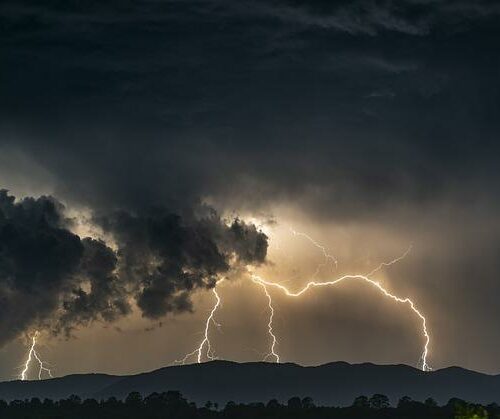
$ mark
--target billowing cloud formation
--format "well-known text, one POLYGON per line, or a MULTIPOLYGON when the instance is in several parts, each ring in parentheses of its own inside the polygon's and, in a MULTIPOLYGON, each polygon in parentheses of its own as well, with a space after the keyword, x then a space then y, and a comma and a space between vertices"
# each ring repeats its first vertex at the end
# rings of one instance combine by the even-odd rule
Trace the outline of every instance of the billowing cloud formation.
POLYGON ((130 297, 135 297, 144 317, 158 318, 168 313, 191 310, 190 293, 196 289, 213 287, 219 275, 226 274, 234 263, 257 264, 264 262, 267 248, 267 237, 253 226, 237 220, 228 225, 212 210, 202 218, 192 216, 185 218, 161 208, 139 215, 121 212, 100 218, 103 228, 113 234, 119 249, 114 251, 103 242, 89 238, 81 238, 68 230, 68 222, 63 215, 63 206, 52 197, 27 198, 18 202, 3 189, 0 194, 0 345, 32 326, 49 326, 56 332, 69 332, 74 326, 85 325, 94 320, 112 321, 130 312, 130 297))
POLYGON ((101 319, 105 321, 113 321, 131 311, 127 289, 116 273, 118 259, 114 251, 103 242, 88 238, 83 238, 81 242, 84 252, 80 261, 78 270, 75 275, 79 281, 77 288, 73 289, 70 298, 66 297, 62 304, 62 315, 57 319, 55 327, 56 332, 63 330, 68 334, 73 326, 88 324, 95 319, 101 319), (82 282, 88 290, 82 289, 82 282))
POLYGON ((18 334, 34 323, 43 322, 57 310, 61 295, 70 292, 75 285, 74 277, 84 253, 84 247, 78 237, 63 227, 59 204, 51 198, 26 199, 18 203, 14 203, 14 197, 8 195, 6 191, 0 191, 0 343, 4 343, 18 334))
MULTIPOLYGON (((170 255, 153 236, 141 237, 136 248, 124 240, 137 236, 111 211, 121 207, 132 224, 159 223, 160 216, 147 211, 159 203, 175 210, 192 237, 200 237, 200 225, 178 208, 195 208, 198 202, 210 202, 222 215, 234 211, 259 217, 271 213, 288 225, 287 210, 298 210, 320 233, 332 225, 342 226, 342 233, 321 238, 335 249, 359 249, 369 231, 377 230, 377 240, 358 254, 360 258, 379 248, 388 260, 413 241, 415 250, 405 263, 412 268, 394 275, 394 285, 409 281, 408 289, 433 321, 429 325, 441 341, 432 352, 442 360, 498 373, 499 328, 483 327, 500 316, 500 306, 492 300, 500 291, 498 276, 500 185, 500 90, 498 86, 500 19, 498 0, 204 0, 198 1, 126 0, 86 4, 77 1, 5 0, 1 3, 2 75, 0 79, 0 181, 18 196, 52 194, 73 207, 86 207, 108 219, 109 234, 124 236, 115 262, 102 256, 103 266, 94 282, 118 276, 90 298, 90 281, 70 287, 65 301, 73 323, 93 317, 93 306, 107 307, 108 316, 121 315, 123 291, 138 298, 151 316, 177 306, 190 307, 180 288, 185 281, 196 287, 211 286, 210 274, 204 284, 195 280, 192 251, 186 251, 182 265, 169 274, 176 280, 172 290, 154 278, 170 255), (148 267, 134 260, 143 251, 152 252, 148 267), (149 274, 138 285, 134 270, 147 269, 149 274), (356 230, 363 233, 352 243, 345 242, 356 230), (391 248, 391 239, 401 244, 391 248)), ((236 260, 235 242, 222 224, 213 237, 219 253, 236 260)), ((205 273, 222 267, 217 252, 212 252, 205 273)), ((385 351, 373 349, 373 361, 384 359, 385 351)), ((314 363, 320 360, 301 356, 299 360, 314 363)), ((196 244, 208 252, 205 241, 196 244)), ((337 338, 324 347, 336 347, 337 338)), ((245 251, 238 252, 244 264, 245 251)), ((346 329, 358 327, 346 322, 346 329)))
POLYGON ((191 310, 190 292, 196 289, 213 287, 219 275, 228 272, 232 258, 238 262, 258 264, 264 262, 267 249, 267 237, 253 226, 237 220, 227 227, 214 211, 199 220, 192 215, 184 218, 160 208, 140 215, 135 215, 125 212, 119 212, 100 220, 101 225, 117 239, 120 247, 118 253, 123 263, 120 269, 120 276, 135 287, 137 302, 145 316, 155 318, 162 316, 168 312, 191 310))
MULTIPOLYGON (((5 146, 0 155, 19 156, 16 167, 43 168, 57 196, 93 207, 134 208, 174 199, 194 202, 205 196, 214 197, 218 205, 231 210, 242 204, 254 210, 267 205, 270 200, 293 201, 318 213, 360 219, 395 203, 425 205, 444 195, 461 200, 464 188, 479 193, 492 187, 499 176, 496 163, 499 95, 496 87, 499 62, 497 51, 498 5, 490 1, 325 1, 279 0, 175 2, 147 1, 102 4, 88 9, 77 2, 6 1, 1 12, 5 22, 0 109, 0 128, 5 146)), ((4 173, 2 164, 0 175, 26 185, 27 173, 4 173)))

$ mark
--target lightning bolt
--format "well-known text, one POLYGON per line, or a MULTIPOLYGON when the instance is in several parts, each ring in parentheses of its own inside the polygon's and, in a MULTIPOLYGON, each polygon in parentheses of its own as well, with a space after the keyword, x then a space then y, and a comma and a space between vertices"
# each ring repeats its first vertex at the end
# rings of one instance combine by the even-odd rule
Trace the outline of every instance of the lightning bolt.
MULTIPOLYGON (((313 280, 309 282, 299 291, 292 292, 283 284, 266 280, 251 272, 250 277, 253 282, 261 287, 267 299, 269 311, 267 329, 270 340, 270 350, 263 360, 274 358, 276 363, 280 363, 280 357, 277 351, 278 339, 274 332, 273 324, 275 312, 272 297, 267 287, 277 288, 289 297, 296 298, 300 297, 312 288, 334 286, 342 282, 352 280, 360 280, 378 289, 384 296, 402 304, 407 305, 420 320, 422 325, 422 333, 425 341, 421 357, 421 369, 428 372, 432 369, 427 361, 429 352, 430 336, 427 327, 427 320, 411 299, 407 297, 403 298, 390 293, 380 282, 369 278, 385 267, 390 266, 404 259, 411 252, 412 244, 404 253, 391 261, 382 263, 365 275, 358 274, 344 275, 329 281, 319 281, 313 280)), ((205 322, 204 337, 197 348, 184 356, 181 360, 176 360, 175 363, 185 364, 190 358, 195 357, 198 363, 202 363, 203 355, 209 360, 216 359, 209 336, 210 326, 213 322, 219 328, 220 324, 215 321, 215 314, 221 303, 221 299, 217 291, 217 287, 224 279, 220 279, 212 290, 215 297, 215 302, 205 322)), ((330 260, 337 268, 338 262, 334 256, 328 253, 327 249, 307 234, 290 229, 293 235, 304 237, 322 252, 326 262, 318 265, 313 278, 318 274, 321 268, 327 265, 330 260)))
POLYGON ((405 258, 411 251, 414 245, 410 244, 406 251, 403 254, 396 258, 388 262, 384 262, 380 263, 377 267, 365 275, 365 276, 370 277, 372 276, 383 268, 383 267, 387 267, 397 263, 405 258))
POLYGON ((301 296, 311 288, 329 286, 333 286, 347 280, 361 280, 373 286, 383 293, 383 295, 399 303, 408 304, 412 311, 418 316, 422 323, 422 332, 425 339, 425 343, 421 357, 423 371, 427 371, 432 370, 427 362, 428 352, 428 347, 430 343, 430 336, 427 329, 425 316, 420 312, 412 300, 408 297, 402 298, 392 294, 388 291, 377 281, 371 279, 364 275, 345 275, 331 281, 320 282, 314 281, 310 281, 301 289, 299 291, 293 292, 283 285, 278 283, 268 281, 258 276, 253 274, 251 279, 255 282, 266 287, 268 286, 277 288, 284 292, 287 296, 296 298, 301 296))
MULTIPOLYGON (((421 367, 423 371, 427 371, 432 370, 427 361, 430 341, 430 336, 427 329, 427 323, 425 317, 410 298, 401 298, 391 293, 377 281, 369 278, 384 267, 390 266, 405 258, 413 247, 410 245, 408 249, 400 256, 389 262, 382 263, 366 275, 345 275, 330 281, 309 281, 301 290, 294 292, 290 291, 287 287, 279 283, 268 281, 255 274, 251 274, 252 281, 262 287, 268 300, 270 311, 268 326, 268 332, 271 338, 271 351, 265 359, 268 359, 271 355, 275 357, 276 362, 280 362, 280 358, 275 349, 277 343, 277 339, 273 331, 273 324, 274 310, 272 304, 272 298, 267 287, 276 287, 290 297, 296 298, 301 296, 312 288, 328 286, 334 286, 344 281, 353 280, 361 280, 373 286, 383 293, 383 295, 399 303, 408 305, 421 321, 422 325, 422 332, 425 341, 423 350, 421 356, 421 367)), ((327 253, 325 248, 303 233, 297 233, 292 230, 295 235, 301 235, 310 239, 310 241, 322 250, 325 257, 332 257, 327 253)))
POLYGON ((41 359, 39 355, 36 350, 37 340, 39 336, 39 332, 35 331, 31 338, 31 345, 25 362, 24 367, 19 376, 19 378, 23 381, 27 380, 27 374, 31 365, 33 358, 39 363, 38 379, 41 380, 44 371, 50 378, 53 378, 50 368, 45 367, 45 363, 41 359))
POLYGON ((310 242, 316 247, 321 250, 325 259, 325 263, 319 264, 316 271, 313 275, 314 277, 319 274, 320 269, 328 264, 328 260, 334 263, 336 269, 338 266, 338 261, 336 257, 328 253, 326 247, 320 244, 307 234, 302 232, 298 232, 291 228, 289 228, 290 232, 295 236, 300 236, 306 238, 310 242))
POLYGON ((206 359, 213 360, 217 358, 214 353, 212 347, 211 342, 209 336, 209 331, 211 323, 215 324, 217 328, 221 326, 215 319, 215 314, 221 303, 221 299, 217 291, 217 286, 225 280, 222 278, 216 282, 216 285, 212 288, 212 292, 215 297, 215 302, 205 322, 204 337, 197 348, 193 351, 187 354, 180 360, 174 360, 175 363, 184 365, 190 358, 196 356, 197 363, 201 363, 202 361, 205 346, 207 348, 205 353, 206 359))
MULTIPOLYGON (((409 254, 412 249, 411 244, 406 251, 400 256, 388 262, 383 262, 374 269, 365 275, 345 275, 335 280, 321 282, 315 281, 311 281, 303 288, 297 292, 293 292, 283 285, 279 283, 267 281, 256 275, 252 274, 251 280, 262 287, 268 300, 270 312, 268 324, 268 333, 271 339, 271 349, 265 360, 272 356, 279 362, 280 358, 275 349, 277 344, 277 339, 274 333, 273 328, 274 309, 272 303, 272 298, 266 286, 272 286, 278 288, 290 297, 299 297, 312 288, 326 286, 333 286, 343 281, 356 279, 362 280, 375 287, 386 296, 400 303, 408 304, 412 311, 418 316, 422 323, 422 331, 425 341, 424 347, 421 357, 422 370, 427 371, 432 370, 427 361, 428 353, 428 349, 430 342, 430 336, 427 329, 426 319, 416 307, 412 300, 408 298, 402 298, 392 294, 388 291, 377 281, 370 278, 384 267, 390 266, 402 260, 409 254)), ((326 266, 329 260, 333 261, 337 268, 338 262, 336 258, 327 252, 326 247, 320 244, 311 237, 305 233, 295 231, 294 229, 290 228, 291 233, 296 236, 303 236, 322 252, 325 259, 325 263, 319 264, 313 276, 315 278, 322 267, 326 266)))
POLYGON ((268 320, 268 334, 270 335, 271 339, 270 352, 263 358, 263 362, 267 360, 271 357, 275 358, 276 363, 280 363, 280 358, 278 353, 276 351, 277 339, 274 333, 273 329, 274 309, 272 303, 272 298, 267 289, 266 284, 252 277, 253 282, 261 286, 268 300, 268 305, 270 314, 268 320))

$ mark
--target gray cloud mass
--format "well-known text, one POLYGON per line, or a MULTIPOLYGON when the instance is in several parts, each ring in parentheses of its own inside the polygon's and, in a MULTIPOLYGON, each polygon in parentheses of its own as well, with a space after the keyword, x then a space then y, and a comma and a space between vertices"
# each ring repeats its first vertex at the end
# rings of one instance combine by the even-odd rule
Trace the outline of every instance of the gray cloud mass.
MULTIPOLYGON (((0 194, 0 342, 6 342, 33 324, 50 321, 52 329, 64 332, 97 319, 112 320, 129 312, 132 300, 149 319, 192 310, 191 291, 212 287, 217 276, 226 274, 230 266, 264 262, 268 239, 254 226, 238 219, 229 225, 221 219, 227 214, 270 214, 277 208, 294 208, 321 230, 333 225, 342 226, 346 237, 356 229, 385 232, 371 242, 383 255, 391 239, 405 244, 415 242, 414 252, 391 284, 416 297, 431 318, 429 325, 442 342, 433 349, 435 358, 498 373, 499 328, 493 319, 500 317, 498 268, 500 155, 500 53, 500 10, 497 1, 477 0, 324 1, 320 0, 169 1, 155 0, 101 2, 6 0, 0 6, 1 69, 0 74, 0 186, 13 192, 0 194), (70 208, 90 208, 96 225, 115 239, 118 246, 73 234, 59 202, 70 208), (466 349, 473 338, 475 350, 466 349)), ((355 249, 366 243, 363 236, 349 244, 355 249)), ((350 322, 345 330, 357 329, 350 322)))
POLYGON ((228 225, 212 210, 204 218, 182 217, 160 207, 147 214, 139 215, 122 212, 103 217, 101 221, 105 230, 111 232, 119 248, 115 252, 102 241, 77 236, 68 229, 68 222, 62 214, 63 206, 52 197, 27 198, 17 201, 3 189, 0 195, 0 328, 1 344, 34 327, 50 327, 55 333, 62 332, 69 334, 74 327, 87 325, 94 320, 110 322, 131 312, 130 302, 134 297, 143 315, 151 319, 159 318, 169 313, 191 310, 190 294, 196 289, 214 287, 217 277, 228 272, 232 263, 259 264, 264 262, 267 249, 267 237, 253 226, 237 220, 228 225))

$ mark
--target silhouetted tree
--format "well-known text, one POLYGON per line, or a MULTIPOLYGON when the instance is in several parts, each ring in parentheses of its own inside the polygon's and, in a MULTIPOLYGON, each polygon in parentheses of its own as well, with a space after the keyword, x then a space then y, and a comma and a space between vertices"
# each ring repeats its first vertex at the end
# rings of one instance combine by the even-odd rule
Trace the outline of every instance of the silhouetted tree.
POLYGON ((408 396, 404 396, 398 401, 397 408, 406 408, 411 407, 413 400, 408 396))
POLYGON ((267 408, 272 409, 276 409, 281 407, 280 403, 275 399, 271 399, 267 404, 267 408))
POLYGON ((464 405, 460 405, 456 408, 454 419, 488 419, 488 413, 484 407, 476 405, 466 404, 464 405))
POLYGON ((302 408, 302 402, 300 398, 298 397, 293 397, 289 399, 287 403, 288 408, 294 409, 298 409, 302 408))
POLYGON ((236 403, 234 401, 231 401, 227 402, 227 403, 224 409, 225 410, 230 410, 236 408, 236 403))
POLYGON ((36 397, 35 397, 30 400, 30 407, 34 409, 39 409, 42 405, 42 403, 40 399, 36 397))
POLYGON ((302 408, 306 408, 309 409, 315 407, 313 399, 310 397, 304 397, 301 402, 302 404, 302 408))
POLYGON ((495 418, 496 419, 500 419, 500 406, 496 403, 491 403, 486 406, 486 409, 490 412, 490 416, 495 418))
POLYGON ((113 409, 119 407, 120 404, 117 398, 113 396, 110 397, 102 403, 103 405, 104 406, 109 409, 113 409))
POLYGON ((67 400, 71 405, 76 406, 81 404, 82 402, 81 398, 77 395, 73 394, 72 395, 71 394, 67 400))
POLYGON ((352 407, 359 408, 368 408, 370 407, 370 403, 368 397, 363 395, 355 398, 353 402, 352 407))
POLYGON ((53 400, 46 398, 45 398, 43 402, 43 407, 46 409, 53 408, 54 404, 53 400))
POLYGON ((23 401, 21 400, 12 400, 9 405, 9 407, 15 408, 19 408, 23 406, 23 401))
POLYGON ((381 394, 375 394, 369 399, 364 396, 357 397, 351 407, 316 407, 310 397, 292 397, 285 408, 274 398, 267 403, 257 402, 242 404, 229 402, 222 411, 217 410, 214 403, 208 402, 205 407, 198 408, 194 403, 187 401, 177 390, 159 393, 153 393, 143 399, 138 392, 130 393, 123 401, 112 397, 104 401, 98 402, 94 399, 86 399, 82 402, 80 398, 73 396, 54 402, 48 399, 41 402, 37 397, 30 400, 13 400, 9 404, 0 400, 0 419, 7 419, 500 419, 500 407, 496 404, 491 404, 485 407, 477 404, 471 404, 459 399, 451 399, 446 406, 440 407, 431 399, 423 403, 404 396, 400 399, 396 408, 390 408, 388 398, 381 394))
POLYGON ((161 398, 159 393, 155 392, 154 392, 144 398, 144 404, 149 408, 157 408, 161 407, 161 398))
POLYGON ((163 393, 163 399, 164 397, 166 403, 170 406, 174 406, 176 407, 187 404, 187 400, 181 396, 183 395, 178 391, 168 391, 165 393, 163 393))
POLYGON ((388 397, 384 395, 380 394, 375 394, 370 398, 369 402, 371 408, 376 409, 381 409, 388 408, 390 405, 388 397))
POLYGON ((455 410, 459 408, 467 405, 467 402, 461 399, 457 398, 451 398, 446 405, 446 406, 451 408, 451 409, 455 410))
POLYGON ((85 399, 82 403, 82 406, 86 409, 95 409, 99 408, 99 404, 96 399, 91 398, 87 398, 89 399, 85 399))
POLYGON ((427 398, 424 403, 427 407, 431 407, 433 408, 438 406, 437 402, 432 398, 427 398))
POLYGON ((129 407, 136 408, 142 406, 143 400, 142 395, 138 392, 133 392, 129 393, 125 400, 126 405, 129 407))

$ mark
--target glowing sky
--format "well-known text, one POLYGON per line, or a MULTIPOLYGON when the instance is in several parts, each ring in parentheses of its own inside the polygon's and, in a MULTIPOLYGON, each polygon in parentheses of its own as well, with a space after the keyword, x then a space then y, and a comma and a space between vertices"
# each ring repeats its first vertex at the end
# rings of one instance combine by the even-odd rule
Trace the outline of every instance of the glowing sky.
MULTIPOLYGON (((0 380, 16 376, 31 342, 27 335, 40 327, 39 353, 53 365, 55 375, 91 371, 123 374, 153 369, 172 363, 197 346, 214 299, 210 287, 217 276, 231 275, 220 287, 221 305, 216 317, 221 327, 211 329, 212 343, 218 357, 240 361, 259 360, 268 350, 266 296, 248 277, 247 269, 297 290, 306 283, 324 260, 321 251, 289 229, 306 232, 338 259, 338 266, 320 269, 319 278, 366 272, 412 248, 410 254, 397 264, 381 270, 375 277, 397 295, 411 297, 426 316, 432 338, 429 361, 434 368, 456 365, 499 374, 500 319, 500 246, 498 141, 500 104, 499 7, 492 2, 404 0, 400 2, 338 1, 140 1, 83 7, 78 3, 24 1, 5 1, 0 8, 2 40, 0 90, 0 189, 10 190, 0 201, 0 301, 0 380), (46 233, 64 243, 63 264, 51 265, 38 240, 46 233), (76 299, 75 288, 90 293, 85 277, 101 285, 98 295, 76 299), (44 200, 22 201, 24 197, 54 196, 54 210, 44 200), (48 225, 41 230, 36 222, 42 214, 48 225), (61 309, 70 296, 79 303, 61 309), (244 224, 227 227, 238 216, 244 224), (28 266, 42 266, 39 273, 30 272, 28 266), (11 240, 12 225, 20 240, 11 240), (102 285, 115 280, 112 290, 102 285)), ((313 290, 298 302, 271 289, 281 360, 314 365, 335 360, 417 364, 422 345, 419 321, 405 307, 388 302, 375 290, 358 282, 331 289, 313 290)))

